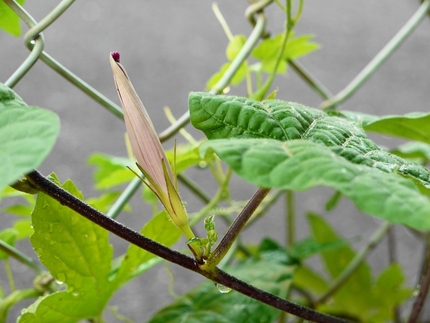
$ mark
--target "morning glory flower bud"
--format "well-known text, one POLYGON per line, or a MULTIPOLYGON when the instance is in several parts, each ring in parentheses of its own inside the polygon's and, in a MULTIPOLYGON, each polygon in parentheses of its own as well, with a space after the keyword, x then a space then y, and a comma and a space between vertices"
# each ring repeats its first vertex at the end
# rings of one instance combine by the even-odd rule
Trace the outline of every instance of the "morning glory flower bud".
MULTIPOLYGON (((188 223, 188 216, 178 192, 176 176, 173 172, 157 134, 148 114, 143 104, 139 98, 124 68, 120 63, 120 55, 116 52, 112 52, 110 56, 110 62, 114 77, 116 87, 123 110, 127 132, 133 152, 137 161, 137 166, 141 170, 145 177, 142 181, 154 192, 165 208, 169 216, 174 224, 183 231, 188 240, 195 237, 188 223)), ((199 254, 196 249, 192 252, 199 254)))

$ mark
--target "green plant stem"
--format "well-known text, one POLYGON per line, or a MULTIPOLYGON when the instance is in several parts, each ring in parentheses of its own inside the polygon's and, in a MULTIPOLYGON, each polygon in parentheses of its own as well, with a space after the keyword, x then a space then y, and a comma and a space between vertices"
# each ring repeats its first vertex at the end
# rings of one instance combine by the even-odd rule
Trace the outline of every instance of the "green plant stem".
POLYGON ((140 187, 142 183, 140 179, 141 178, 136 177, 132 179, 132 180, 118 198, 109 210, 106 215, 114 219, 119 215, 123 208, 137 191, 139 187, 140 187))
POLYGON ((245 43, 237 55, 231 63, 229 67, 218 82, 214 86, 209 92, 210 93, 215 94, 222 93, 225 88, 230 84, 231 80, 239 69, 242 64, 249 56, 252 50, 255 46, 262 34, 264 30, 266 23, 266 19, 264 13, 259 13, 255 27, 245 43))
POLYGON ((278 52, 276 62, 274 66, 273 70, 266 81, 261 88, 256 91, 253 96, 253 99, 260 101, 263 100, 270 88, 277 74, 278 67, 280 63, 283 58, 286 46, 291 32, 294 27, 295 21, 292 17, 291 12, 291 0, 286 0, 287 5, 287 9, 286 16, 287 14, 285 30, 283 36, 282 43, 278 52))
MULTIPOLYGON (((222 77, 217 83, 208 93, 215 94, 223 93, 222 92, 229 84, 231 80, 241 65, 248 57, 258 41, 264 31, 266 23, 266 16, 261 12, 258 16, 256 25, 252 32, 238 54, 232 62, 227 70, 222 77)), ((179 131, 183 127, 188 124, 189 120, 189 111, 187 111, 179 118, 175 124, 173 124, 159 134, 159 138, 162 142, 169 139, 179 131)))
POLYGON ((15 292, 16 290, 16 286, 12 271, 10 266, 10 262, 8 257, 7 259, 4 260, 4 265, 6 274, 8 278, 10 289, 11 292, 15 292))
POLYGON ((234 37, 224 17, 218 7, 217 3, 213 3, 212 5, 212 9, 216 17, 220 23, 229 41, 232 41, 234 37))
MULTIPOLYGON (((29 71, 39 58, 44 48, 44 39, 42 33, 37 37, 33 37, 33 46, 30 54, 27 58, 13 74, 4 83, 7 87, 13 88, 25 75, 29 71)), ((36 21, 14 0, 4 0, 5 3, 26 23, 30 28, 36 25, 36 21)))
POLYGON ((236 219, 232 224, 217 247, 212 253, 204 266, 208 268, 209 270, 213 268, 221 261, 228 251, 242 230, 253 213, 261 203, 265 197, 270 191, 270 189, 260 188, 253 196, 248 203, 239 214, 236 219))
POLYGON ((40 21, 36 25, 32 26, 30 30, 26 33, 24 37, 24 41, 27 47, 32 47, 32 41, 38 37, 40 33, 48 27, 54 22, 72 5, 75 0, 63 0, 47 15, 40 21))
MULTIPOLYGON (((261 0, 251 4, 246 10, 245 12, 245 16, 253 27, 257 26, 258 17, 256 21, 255 16, 263 12, 263 9, 269 5, 274 1, 272 0, 261 0)), ((268 32, 267 32, 263 30, 263 31, 260 37, 265 38, 269 36, 268 32)))
POLYGON ((17 303, 26 299, 36 298, 43 295, 43 292, 39 291, 34 288, 29 289, 19 290, 13 292, 3 299, 0 303, 0 322, 6 322, 7 320, 7 316, 10 309, 11 308, 17 303))
POLYGON ((418 295, 415 300, 412 309, 410 316, 407 322, 410 323, 416 323, 418 320, 424 305, 427 296, 429 291, 430 281, 430 245, 426 244, 424 261, 423 262, 419 291, 418 295))
POLYGON ((343 284, 355 271, 370 251, 374 249, 388 231, 391 225, 392 224, 388 222, 384 222, 378 229, 370 238, 368 242, 364 248, 359 252, 355 256, 351 261, 344 269, 342 273, 332 282, 325 294, 315 301, 315 306, 316 306, 327 301, 343 284))
POLYGON ((106 97, 101 93, 95 89, 93 87, 66 68, 47 53, 43 51, 39 59, 42 61, 59 74, 94 100, 100 104, 110 112, 120 119, 123 119, 123 113, 121 108, 106 97))
POLYGON ((295 215, 294 196, 294 192, 290 190, 285 191, 286 196, 286 200, 287 220, 287 246, 291 247, 294 244, 295 240, 295 215))
POLYGON ((35 271, 36 273, 40 274, 46 271, 45 270, 38 262, 37 262, 20 251, 19 250, 0 239, 0 250, 1 250, 18 261, 35 271))
POLYGON ((426 15, 430 7, 430 0, 424 0, 417 11, 392 39, 388 43, 370 62, 343 90, 330 99, 323 102, 321 108, 325 110, 335 109, 337 105, 343 102, 356 92, 364 83, 387 59, 405 40, 419 24, 426 15))
POLYGON ((10 6, 19 17, 31 28, 26 35, 26 46, 31 50, 31 54, 13 75, 7 80, 5 84, 12 87, 22 78, 37 60, 38 58, 63 77, 119 118, 123 118, 122 109, 88 84, 66 68, 43 50, 43 36, 37 37, 43 29, 47 27, 63 12, 72 4, 74 0, 64 0, 49 14, 39 23, 38 23, 18 4, 13 0, 5 0, 5 3, 10 6))
POLYGON ((103 228, 131 243, 166 260, 207 277, 213 281, 235 290, 247 296, 273 307, 317 323, 346 323, 344 320, 324 314, 294 303, 288 301, 259 289, 240 280, 228 274, 217 268, 210 271, 205 271, 200 268, 196 260, 178 252, 168 248, 148 238, 108 217, 77 198, 45 177, 37 171, 33 171, 26 176, 29 181, 35 188, 61 203, 63 205, 71 209, 103 228))
POLYGON ((308 71, 297 61, 295 60, 288 60, 289 64, 298 75, 317 93, 324 99, 328 99, 333 96, 332 95, 329 90, 325 88, 325 86, 321 83, 308 71))

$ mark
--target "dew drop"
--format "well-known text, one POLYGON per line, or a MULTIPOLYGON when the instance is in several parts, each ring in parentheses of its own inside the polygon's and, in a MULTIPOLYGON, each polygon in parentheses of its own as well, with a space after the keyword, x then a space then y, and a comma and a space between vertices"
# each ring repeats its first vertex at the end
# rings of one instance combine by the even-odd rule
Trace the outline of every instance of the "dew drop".
POLYGON ((229 293, 232 289, 221 284, 216 283, 215 285, 219 292, 225 294, 225 293, 229 293))
POLYGON ((57 274, 57 281, 62 282, 64 282, 66 279, 66 275, 63 273, 61 272, 57 274))

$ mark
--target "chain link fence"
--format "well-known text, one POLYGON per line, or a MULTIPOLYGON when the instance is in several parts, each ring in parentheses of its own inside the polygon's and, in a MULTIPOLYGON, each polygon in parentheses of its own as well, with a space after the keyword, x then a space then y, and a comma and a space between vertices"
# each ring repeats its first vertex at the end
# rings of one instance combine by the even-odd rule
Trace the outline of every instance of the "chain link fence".
MULTIPOLYGON (((152 1, 124 3, 112 1, 50 1, 26 4, 25 10, 12 0, 1 0, 13 9, 29 28, 20 40, 0 32, 1 81, 13 88, 27 103, 54 110, 61 116, 62 132, 54 150, 40 169, 45 173, 55 171, 63 180, 70 176, 87 195, 91 195, 91 169, 83 170, 86 158, 94 151, 124 155, 122 113, 116 102, 116 95, 108 62, 108 53, 114 49, 122 53, 135 85, 152 117, 157 129, 167 129, 160 134, 167 141, 187 119, 187 96, 190 91, 203 89, 206 81, 224 61, 224 52, 227 41, 207 2, 186 1, 180 4, 169 1, 152 1), (180 121, 177 125, 169 126, 160 108, 167 104, 180 121), (103 106, 109 113, 98 112, 103 106)), ((353 110, 381 115, 430 110, 430 22, 429 15, 430 1, 368 1, 356 2, 339 0, 335 1, 306 1, 302 19, 297 28, 297 33, 314 33, 322 49, 298 62, 292 62, 286 77, 276 77, 275 86, 279 87, 278 98, 324 108, 339 104, 353 110)), ((155 300, 144 296, 146 287, 159 292, 161 284, 167 285, 165 273, 153 272, 154 282, 142 281, 121 291, 113 301, 122 304, 122 313, 129 313, 140 321, 169 300, 168 293, 161 291, 155 300), (133 301, 137 294, 142 298, 143 307, 133 301)), ((252 30, 243 15, 247 5, 245 1, 219 1, 218 4, 233 32, 259 36, 266 30, 257 24, 252 30)), ((346 236, 356 235, 359 229, 363 234, 363 241, 373 231, 374 219, 348 216, 334 212, 331 216, 345 221, 337 224, 346 236)), ((415 265, 420 257, 415 240, 406 233, 398 229, 399 253, 411 255, 404 263, 407 272, 411 272, 409 284, 416 283, 415 265)), ((282 30, 283 17, 269 6, 271 1, 262 1, 268 22, 267 31, 282 30)), ((306 204, 298 209, 308 209, 322 204, 328 193, 313 190, 299 195, 306 204)), ((258 228, 259 232, 251 230, 245 234, 256 237, 261 236, 261 231, 279 235, 274 217, 258 228)), ((202 280, 178 268, 177 272, 185 277, 182 283, 177 279, 175 287, 181 291, 189 288, 190 281, 196 282, 202 280)), ((142 220, 123 219, 125 223, 137 228, 142 224, 142 220)), ((238 183, 242 196, 250 196, 253 189, 243 188, 243 183, 238 183)), ((354 207, 346 203, 341 212, 357 213, 354 207)), ((385 263, 376 261, 377 270, 381 269, 385 263)), ((382 143, 389 146, 393 142, 382 138, 382 143)), ((127 247, 119 241, 118 252, 127 247)), ((376 252, 372 257, 376 259, 384 252, 376 252)), ((199 178, 198 172, 190 177, 199 178)))

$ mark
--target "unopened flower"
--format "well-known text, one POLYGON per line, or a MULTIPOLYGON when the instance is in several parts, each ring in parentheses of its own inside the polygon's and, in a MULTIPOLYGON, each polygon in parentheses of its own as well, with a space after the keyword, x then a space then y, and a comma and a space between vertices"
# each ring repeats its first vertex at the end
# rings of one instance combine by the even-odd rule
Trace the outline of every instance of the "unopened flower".
POLYGON ((114 79, 123 110, 127 132, 138 167, 146 177, 142 181, 154 192, 165 208, 172 221, 177 227, 181 229, 187 238, 191 239, 195 237, 188 223, 188 216, 179 195, 177 185, 176 174, 173 173, 165 153, 153 125, 145 108, 138 96, 124 68, 119 62, 120 55, 116 52, 112 52, 110 56, 110 63, 113 71, 114 79))

